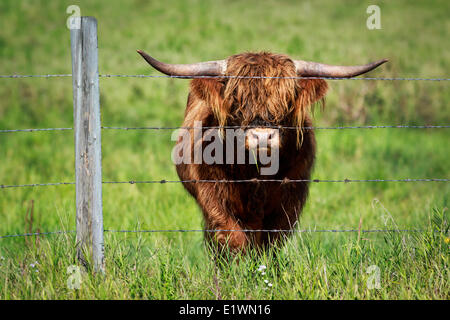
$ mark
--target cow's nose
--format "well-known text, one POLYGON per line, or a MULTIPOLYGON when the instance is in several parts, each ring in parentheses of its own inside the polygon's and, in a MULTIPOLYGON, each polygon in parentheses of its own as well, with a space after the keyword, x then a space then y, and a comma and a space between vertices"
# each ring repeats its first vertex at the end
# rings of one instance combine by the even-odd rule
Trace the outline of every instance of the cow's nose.
POLYGON ((271 128, 254 128, 247 130, 247 144, 248 148, 253 149, 258 147, 263 148, 273 148, 278 147, 279 143, 279 130, 271 128))

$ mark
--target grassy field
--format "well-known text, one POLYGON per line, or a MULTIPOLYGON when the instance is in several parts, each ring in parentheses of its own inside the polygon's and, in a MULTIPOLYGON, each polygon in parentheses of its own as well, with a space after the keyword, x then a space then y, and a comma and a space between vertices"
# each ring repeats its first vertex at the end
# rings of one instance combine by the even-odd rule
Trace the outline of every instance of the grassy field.
MULTIPOLYGON (((0 239, 0 299, 405 299, 449 299, 449 184, 445 182, 314 183, 300 222, 300 229, 357 229, 361 221, 363 229, 424 229, 425 233, 301 233, 292 237, 275 259, 268 254, 257 258, 252 253, 236 262, 217 268, 203 246, 202 233, 105 234, 106 276, 101 278, 85 273, 79 290, 69 289, 67 282, 71 276, 66 268, 76 264, 74 234, 0 239), (381 281, 378 289, 370 287, 376 277, 381 281), (257 270, 261 264, 266 266, 265 274, 257 270)), ((295 58, 335 64, 360 64, 387 57, 391 61, 368 76, 448 78, 450 66, 448 1, 380 1, 382 30, 367 30, 366 25, 368 3, 357 1, 181 1, 51 1, 1 0, 0 5, 0 74, 26 74, 71 73, 69 31, 66 27, 67 5, 79 4, 83 16, 95 16, 99 23, 99 61, 101 74, 159 74, 144 63, 134 50, 143 49, 161 60, 183 63, 224 58, 237 52, 266 50, 288 54, 295 58)), ((313 179, 359 179, 450 178, 448 129, 373 129, 369 130, 317 130, 318 154, 313 179)), ((337 125, 450 124, 448 82, 415 81, 330 81, 326 107, 315 112, 315 125, 337 125)), ((179 184, 149 185, 107 185, 103 189, 104 223, 106 229, 202 229, 201 212, 179 184)), ((118 78, 101 78, 102 125, 107 126, 176 126, 181 124, 189 80, 118 78)), ((31 133, 0 133, 0 185, 74 181, 73 131, 31 133)), ((73 127, 72 78, 0 79, 0 129, 73 127)), ((170 155, 173 145, 168 131, 103 130, 102 135, 103 181, 178 179, 170 155)), ((75 187, 69 186, 0 189, 0 235, 38 231, 75 230, 75 187), (33 210, 33 223, 27 217, 33 210)))

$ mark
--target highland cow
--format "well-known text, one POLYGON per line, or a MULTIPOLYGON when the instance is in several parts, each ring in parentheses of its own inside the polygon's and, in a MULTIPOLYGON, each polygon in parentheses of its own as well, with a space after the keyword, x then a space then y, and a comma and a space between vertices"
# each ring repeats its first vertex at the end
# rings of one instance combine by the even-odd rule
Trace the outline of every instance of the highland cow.
MULTIPOLYGON (((209 163, 185 161, 176 165, 177 172, 186 189, 196 200, 203 212, 206 230, 222 230, 205 233, 205 239, 216 248, 228 248, 234 251, 244 251, 251 247, 261 248, 281 243, 295 226, 308 196, 308 183, 315 160, 316 144, 310 113, 313 105, 323 100, 327 90, 327 83, 323 78, 345 78, 352 77, 368 72, 388 60, 382 60, 362 66, 334 66, 291 59, 285 55, 264 52, 237 54, 224 60, 187 64, 165 64, 138 50, 142 57, 157 70, 171 76, 192 78, 183 125, 191 131, 199 124, 205 127, 215 127, 220 134, 214 139, 224 150, 215 149, 216 156, 219 152, 227 153, 226 145, 239 145, 239 141, 225 133, 225 128, 240 128, 244 135, 241 141, 245 151, 245 162, 238 161, 235 151, 228 152, 226 162, 209 163), (265 151, 270 155, 276 151, 278 164, 277 171, 268 175, 263 175, 261 169, 269 165, 260 160, 260 151, 265 151), (270 232, 266 231, 246 232, 241 230, 276 230, 284 232, 270 232), (252 182, 238 183, 234 180, 253 180, 252 182), (258 180, 279 180, 275 181, 262 181, 258 180)), ((195 159, 194 151, 197 147, 206 148, 207 140, 204 133, 199 139, 179 136, 176 146, 188 153, 183 155, 191 160, 195 159)))

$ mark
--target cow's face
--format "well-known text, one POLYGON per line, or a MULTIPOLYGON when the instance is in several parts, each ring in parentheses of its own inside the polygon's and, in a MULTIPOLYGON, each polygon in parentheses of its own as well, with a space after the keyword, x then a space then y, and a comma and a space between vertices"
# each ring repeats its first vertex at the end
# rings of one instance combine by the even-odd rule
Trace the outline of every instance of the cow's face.
POLYGON ((270 152, 272 148, 282 149, 285 144, 287 133, 296 131, 283 129, 283 127, 302 127, 311 105, 324 97, 328 86, 325 81, 316 79, 302 80, 298 78, 294 62, 287 56, 268 53, 246 53, 230 57, 227 61, 227 76, 232 76, 220 80, 220 91, 216 93, 220 96, 211 106, 215 117, 220 126, 227 126, 240 127, 245 133, 245 147, 250 150, 257 150, 264 149, 270 152))

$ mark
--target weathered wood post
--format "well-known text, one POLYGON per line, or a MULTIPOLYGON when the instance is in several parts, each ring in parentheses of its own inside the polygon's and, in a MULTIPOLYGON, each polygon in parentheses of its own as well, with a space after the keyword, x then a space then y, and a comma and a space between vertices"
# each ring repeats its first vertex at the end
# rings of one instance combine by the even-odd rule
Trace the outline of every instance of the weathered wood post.
POLYGON ((73 83, 74 121, 75 151, 76 197, 77 256, 81 263, 86 265, 89 260, 86 253, 92 258, 95 272, 104 272, 103 222, 102 209, 102 183, 101 160, 101 133, 98 61, 97 22, 94 17, 81 17, 80 29, 71 29, 72 76, 73 83))

